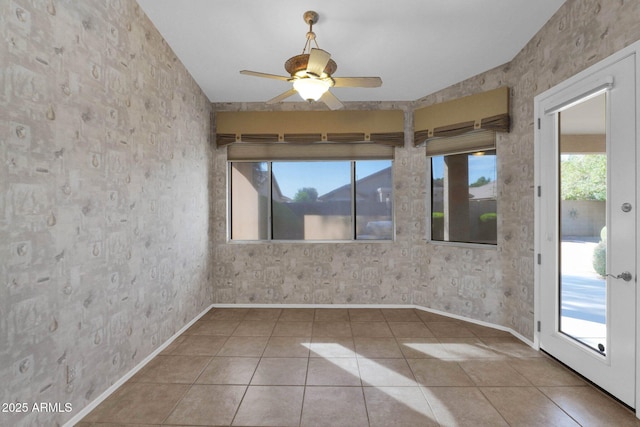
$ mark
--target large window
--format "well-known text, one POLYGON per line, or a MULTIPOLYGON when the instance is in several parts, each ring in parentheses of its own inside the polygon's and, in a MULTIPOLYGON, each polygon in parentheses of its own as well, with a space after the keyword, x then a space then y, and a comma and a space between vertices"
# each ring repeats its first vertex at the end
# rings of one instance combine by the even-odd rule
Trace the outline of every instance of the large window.
POLYGON ((236 161, 230 162, 230 239, 235 240, 302 240, 325 241, 374 240, 389 240, 393 239, 392 160, 358 160, 354 161, 332 160, 328 161, 274 161, 270 162, 236 161))
POLYGON ((438 241, 491 244, 497 244, 497 233, 496 154, 495 150, 489 150, 447 155, 431 156, 431 240, 438 241))

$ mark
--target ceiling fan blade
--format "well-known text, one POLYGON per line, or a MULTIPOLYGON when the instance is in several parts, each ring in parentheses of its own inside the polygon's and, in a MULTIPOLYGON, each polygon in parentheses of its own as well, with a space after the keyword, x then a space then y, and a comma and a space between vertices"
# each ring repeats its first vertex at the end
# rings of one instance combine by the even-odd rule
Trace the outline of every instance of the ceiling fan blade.
POLYGON ((333 79, 335 83, 333 87, 364 87, 368 88, 373 87, 379 87, 382 85, 382 81, 380 77, 334 77, 333 79))
POLYGON ((267 101, 266 104, 274 104, 280 102, 289 97, 297 93, 297 91, 293 88, 289 90, 267 101))
POLYGON ((311 48, 310 54, 306 70, 308 74, 311 74, 318 77, 322 75, 327 64, 330 59, 331 55, 327 52, 321 49, 311 48))
POLYGON ((332 110, 335 110, 342 109, 344 106, 340 100, 334 95, 329 91, 328 91, 324 93, 320 99, 323 102, 332 110))
POLYGON ((241 70, 240 74, 259 77, 268 78, 286 81, 290 79, 290 77, 281 76, 272 74, 257 72, 246 70, 241 70))

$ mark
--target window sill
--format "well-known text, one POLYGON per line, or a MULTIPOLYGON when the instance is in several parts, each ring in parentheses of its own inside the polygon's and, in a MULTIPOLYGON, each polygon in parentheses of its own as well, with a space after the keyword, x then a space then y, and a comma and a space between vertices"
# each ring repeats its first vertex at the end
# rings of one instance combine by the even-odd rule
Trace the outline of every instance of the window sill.
POLYGON ((395 243, 395 239, 389 240, 361 239, 363 240, 227 240, 226 243, 235 245, 240 244, 367 244, 371 243, 376 244, 395 243))
POLYGON ((465 248, 478 249, 493 250, 497 250, 497 244, 470 243, 464 242, 453 242, 430 240, 427 239, 426 242, 427 244, 444 246, 465 248))

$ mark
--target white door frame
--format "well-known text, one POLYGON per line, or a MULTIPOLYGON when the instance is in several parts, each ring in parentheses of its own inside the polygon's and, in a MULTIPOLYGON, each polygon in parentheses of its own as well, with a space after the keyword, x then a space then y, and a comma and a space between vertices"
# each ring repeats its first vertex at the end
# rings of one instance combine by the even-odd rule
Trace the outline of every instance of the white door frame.
MULTIPOLYGON (((537 328, 541 319, 541 266, 539 262, 543 245, 543 237, 539 227, 543 217, 546 213, 542 212, 541 199, 539 195, 539 189, 543 180, 541 170, 542 159, 541 148, 541 136, 538 130, 539 119, 545 113, 541 110, 540 101, 552 94, 586 79, 591 75, 635 53, 635 99, 636 105, 635 124, 635 134, 636 144, 640 143, 640 40, 590 67, 548 90, 540 94, 534 98, 534 116, 535 120, 534 143, 534 188, 535 224, 534 261, 534 346, 540 349, 540 335, 537 328)), ((640 300, 639 293, 636 289, 636 354, 635 402, 636 414, 640 419, 640 329, 638 325, 638 316, 640 316, 640 300)), ((640 206, 634 206, 636 225, 636 250, 640 249, 640 216, 637 211, 640 206)), ((636 182, 636 203, 640 203, 640 182, 636 182)), ((640 165, 640 149, 636 149, 636 171, 640 165)))

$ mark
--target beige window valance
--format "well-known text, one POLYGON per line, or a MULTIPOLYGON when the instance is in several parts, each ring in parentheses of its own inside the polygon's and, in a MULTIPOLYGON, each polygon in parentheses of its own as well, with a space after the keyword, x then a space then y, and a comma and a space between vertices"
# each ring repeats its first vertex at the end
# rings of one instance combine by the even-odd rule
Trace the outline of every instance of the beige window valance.
POLYGON ((489 91, 421 108, 414 111, 414 145, 420 145, 434 138, 439 138, 463 135, 469 132, 481 130, 505 132, 509 131, 510 124, 509 107, 509 88, 505 86, 489 91))
POLYGON ((400 147, 404 145, 404 112, 399 110, 347 111, 306 111, 284 112, 215 112, 216 128, 216 146, 221 147, 229 145, 260 144, 294 144, 299 145, 321 143, 339 143, 343 144, 364 143, 375 144, 393 147, 400 147))
POLYGON ((480 151, 496 150, 495 138, 495 131, 480 130, 470 132, 453 137, 436 137, 428 140, 425 151, 426 156, 437 156, 470 153, 480 151))

